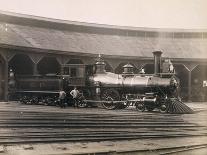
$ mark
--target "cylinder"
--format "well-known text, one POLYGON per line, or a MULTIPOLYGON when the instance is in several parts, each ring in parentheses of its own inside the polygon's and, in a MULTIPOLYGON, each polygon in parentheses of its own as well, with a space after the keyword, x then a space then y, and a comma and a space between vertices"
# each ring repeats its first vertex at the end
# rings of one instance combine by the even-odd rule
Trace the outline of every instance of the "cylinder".
POLYGON ((160 51, 155 51, 153 52, 154 58, 154 74, 159 75, 159 74, 161 71, 161 58, 162 52, 160 51))

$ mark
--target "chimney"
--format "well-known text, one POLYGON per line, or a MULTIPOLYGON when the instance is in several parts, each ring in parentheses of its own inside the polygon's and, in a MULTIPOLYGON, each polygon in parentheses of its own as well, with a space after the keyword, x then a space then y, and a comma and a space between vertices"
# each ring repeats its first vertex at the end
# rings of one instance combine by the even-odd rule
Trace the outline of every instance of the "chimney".
POLYGON ((159 75, 159 74, 161 71, 161 58, 162 52, 160 51, 155 51, 153 52, 154 58, 154 73, 155 75, 159 75))

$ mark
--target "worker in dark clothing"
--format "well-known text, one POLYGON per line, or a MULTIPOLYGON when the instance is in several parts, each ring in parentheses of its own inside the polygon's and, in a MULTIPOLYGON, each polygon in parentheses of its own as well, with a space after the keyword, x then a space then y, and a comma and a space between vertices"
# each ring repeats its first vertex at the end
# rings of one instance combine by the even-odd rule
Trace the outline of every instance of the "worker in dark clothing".
POLYGON ((65 108, 66 106, 65 100, 66 96, 66 95, 65 91, 61 90, 59 93, 60 106, 61 108, 65 108))

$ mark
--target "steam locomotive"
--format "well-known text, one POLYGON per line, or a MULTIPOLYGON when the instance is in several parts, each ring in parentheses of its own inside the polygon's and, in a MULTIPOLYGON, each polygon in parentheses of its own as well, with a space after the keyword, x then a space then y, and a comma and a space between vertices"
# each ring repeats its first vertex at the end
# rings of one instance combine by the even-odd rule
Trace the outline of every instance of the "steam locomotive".
POLYGON ((59 90, 62 89, 67 93, 68 103, 72 99, 69 93, 73 88, 75 86, 83 93, 84 99, 82 106, 86 106, 88 102, 93 103, 100 103, 104 108, 109 109, 116 109, 125 108, 131 105, 136 106, 137 110, 142 111, 146 110, 151 111, 157 108, 162 112, 169 112, 169 106, 175 98, 178 102, 178 93, 179 83, 176 77, 174 72, 161 72, 163 63, 162 65, 161 51, 153 51, 154 57, 154 74, 142 74, 144 73, 136 74, 133 73, 133 66, 129 64, 123 66, 124 71, 123 74, 117 74, 110 72, 106 72, 105 67, 105 63, 103 59, 100 54, 96 62, 93 66, 89 65, 77 64, 70 64, 62 65, 61 68, 64 74, 60 75, 30 76, 23 76, 15 77, 16 86, 11 92, 16 97, 18 96, 19 100, 25 103, 30 102, 34 104, 41 102, 48 104, 55 104, 57 100, 59 90))
POLYGON ((127 108, 130 104, 135 105, 138 110, 143 111, 146 109, 149 111, 151 111, 157 108, 162 112, 167 112, 169 103, 172 98, 178 98, 178 93, 179 83, 176 77, 174 72, 170 72, 161 73, 161 67, 162 63, 161 56, 162 52, 160 51, 153 52, 154 56, 154 74, 149 75, 145 74, 133 74, 133 66, 129 64, 123 66, 124 70, 123 74, 118 74, 107 72, 105 70, 105 63, 100 56, 96 64, 96 72, 93 76, 89 77, 90 85, 93 85, 96 90, 96 96, 100 96, 100 99, 104 108, 108 109, 127 108))

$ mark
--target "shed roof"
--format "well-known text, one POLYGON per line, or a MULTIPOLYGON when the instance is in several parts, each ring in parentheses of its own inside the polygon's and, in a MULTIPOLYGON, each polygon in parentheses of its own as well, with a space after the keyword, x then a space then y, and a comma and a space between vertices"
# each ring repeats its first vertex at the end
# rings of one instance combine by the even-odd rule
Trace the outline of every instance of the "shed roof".
POLYGON ((192 30, 170 29, 156 29, 142 28, 126 27, 103 25, 82 23, 78 22, 73 22, 49 19, 45 18, 23 15, 0 12, 0 44, 3 45, 15 46, 40 49, 45 50, 65 51, 66 54, 71 52, 76 53, 97 54, 126 56, 147 57, 152 57, 152 51, 159 50, 163 51, 164 56, 174 58, 207 58, 207 30, 192 30))

